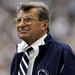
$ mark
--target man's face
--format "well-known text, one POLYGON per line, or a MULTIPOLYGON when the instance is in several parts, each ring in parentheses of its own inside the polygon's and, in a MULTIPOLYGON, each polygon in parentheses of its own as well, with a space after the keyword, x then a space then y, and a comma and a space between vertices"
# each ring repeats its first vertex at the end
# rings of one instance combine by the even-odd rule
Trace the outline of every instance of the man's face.
POLYGON ((38 18, 37 12, 37 8, 33 8, 27 11, 24 11, 22 10, 18 13, 17 18, 21 18, 20 24, 19 22, 17 25, 16 25, 19 38, 24 39, 22 40, 27 41, 27 40, 30 41, 28 40, 34 41, 34 42, 40 38, 44 35, 42 29, 43 29, 43 25, 42 21, 39 21, 38 18), (27 18, 25 19, 29 18, 33 18, 32 22, 28 23, 24 22, 24 18, 27 18))

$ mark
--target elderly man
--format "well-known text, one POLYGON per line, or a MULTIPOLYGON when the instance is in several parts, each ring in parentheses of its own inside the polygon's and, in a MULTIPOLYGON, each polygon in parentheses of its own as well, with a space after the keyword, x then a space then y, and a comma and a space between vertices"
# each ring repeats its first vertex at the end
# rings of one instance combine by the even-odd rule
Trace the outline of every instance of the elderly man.
POLYGON ((14 56, 11 67, 11 75, 75 75, 75 56, 72 51, 70 47, 68 45, 56 40, 50 35, 48 26, 49 24, 49 11, 47 5, 41 2, 30 2, 32 3, 22 4, 20 5, 17 12, 17 17, 14 21, 15 25, 16 25, 17 31, 19 38, 23 40, 20 45, 19 43, 17 46, 17 51, 14 56))

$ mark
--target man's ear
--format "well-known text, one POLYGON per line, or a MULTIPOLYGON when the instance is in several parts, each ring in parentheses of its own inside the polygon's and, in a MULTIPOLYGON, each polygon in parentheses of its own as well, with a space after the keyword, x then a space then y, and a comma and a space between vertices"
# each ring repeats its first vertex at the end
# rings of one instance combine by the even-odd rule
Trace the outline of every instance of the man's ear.
POLYGON ((42 29, 43 31, 47 30, 49 22, 48 20, 44 20, 43 22, 42 20, 42 29))

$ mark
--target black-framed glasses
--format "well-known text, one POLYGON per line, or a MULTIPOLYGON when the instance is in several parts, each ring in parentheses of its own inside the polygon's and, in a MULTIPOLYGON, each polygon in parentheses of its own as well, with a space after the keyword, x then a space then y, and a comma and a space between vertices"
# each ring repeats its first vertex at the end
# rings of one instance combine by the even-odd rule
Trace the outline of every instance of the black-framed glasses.
POLYGON ((24 17, 20 18, 18 18, 18 17, 14 19, 14 24, 16 25, 20 24, 20 23, 22 20, 23 18, 23 22, 28 25, 32 24, 34 20, 39 20, 36 18, 30 17, 26 17, 22 18, 24 17))

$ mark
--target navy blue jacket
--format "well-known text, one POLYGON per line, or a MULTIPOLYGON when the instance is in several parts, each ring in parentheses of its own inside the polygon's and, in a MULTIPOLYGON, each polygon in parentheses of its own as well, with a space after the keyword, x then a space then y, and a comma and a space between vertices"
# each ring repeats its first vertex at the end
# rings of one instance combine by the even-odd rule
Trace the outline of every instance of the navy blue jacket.
MULTIPOLYGON (((33 74, 31 75, 75 75, 75 56, 72 51, 70 47, 68 45, 56 40, 52 37, 51 37, 49 33, 48 35, 45 39, 44 42, 45 40, 45 45, 43 45, 39 46, 39 53, 35 61, 33 68, 33 74)), ((23 54, 22 52, 20 53, 15 53, 15 55, 12 62, 11 69, 11 74, 9 75, 17 75, 18 69, 19 69, 19 65, 23 54)))

